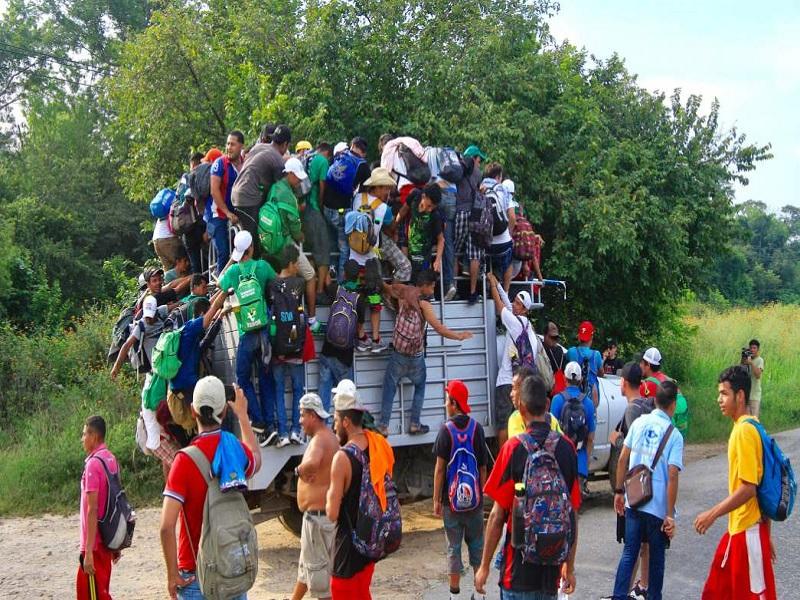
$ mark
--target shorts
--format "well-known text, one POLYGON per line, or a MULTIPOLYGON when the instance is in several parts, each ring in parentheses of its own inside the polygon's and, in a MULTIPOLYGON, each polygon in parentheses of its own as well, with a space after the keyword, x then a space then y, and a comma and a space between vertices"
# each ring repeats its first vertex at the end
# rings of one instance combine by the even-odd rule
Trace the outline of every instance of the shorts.
MULTIPOLYGON (((300 549, 300 556, 298 566, 298 582, 304 583, 308 588, 308 593, 310 597, 325 598, 330 597, 330 582, 332 566, 332 555, 336 525, 329 520, 322 510, 322 514, 304 513, 302 523, 300 549)), ((321 511, 312 511, 316 513, 321 511)))
POLYGON ((298 269, 298 273, 306 282, 314 280, 316 274, 314 269, 307 257, 299 245, 295 244, 299 252, 299 258, 297 263, 298 269))
POLYGON ((508 420, 514 409, 510 396, 512 384, 498 385, 495 391, 495 428, 499 430, 507 430, 507 426, 508 420))
POLYGON ((447 553, 447 561, 448 575, 462 574, 463 566, 461 554, 461 548, 462 540, 467 546, 470 566, 476 568, 480 565, 484 541, 483 524, 483 507, 481 506, 474 510, 466 512, 452 512, 449 506, 443 506, 443 521, 448 546, 447 553))
POLYGON ((375 563, 369 563, 360 571, 351 577, 347 578, 342 578, 334 576, 331 577, 331 596, 332 600, 371 600, 370 587, 372 579, 374 573, 375 563))
POLYGON ((771 555, 768 526, 764 523, 759 523, 744 531, 733 535, 726 532, 717 547, 702 594, 702 600, 775 600, 777 596, 771 555))
POLYGON ((491 262, 491 268, 497 277, 501 277, 511 265, 513 257, 513 241, 502 244, 492 245, 490 248, 489 255, 491 262))
POLYGON ((303 223, 304 243, 305 249, 311 252, 313 260, 317 267, 326 266, 330 266, 331 244, 330 233, 327 221, 319 211, 307 206, 304 212, 303 219, 303 223))

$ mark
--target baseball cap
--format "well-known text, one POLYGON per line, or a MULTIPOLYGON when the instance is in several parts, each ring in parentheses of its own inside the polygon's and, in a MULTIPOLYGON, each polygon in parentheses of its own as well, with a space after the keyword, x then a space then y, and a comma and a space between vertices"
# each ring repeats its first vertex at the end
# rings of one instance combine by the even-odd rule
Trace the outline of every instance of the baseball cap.
POLYGON ((645 380, 640 383, 639 388, 639 393, 641 397, 646 398, 654 398, 657 392, 658 388, 658 384, 653 381, 645 380))
POLYGON ((589 321, 584 321, 579 325, 578 332, 578 340, 581 342, 587 342, 591 340, 594 334, 594 328, 593 324, 589 321))
POLYGON ((642 372, 638 363, 634 362, 627 362, 621 371, 621 377, 632 385, 636 386, 640 384, 642 379, 642 372))
POLYGON ((324 408, 320 396, 314 393, 309 393, 304 395, 300 399, 299 404, 300 410, 310 410, 314 412, 322 419, 326 419, 330 417, 330 415, 324 408))
POLYGON ((565 377, 568 381, 573 380, 579 381, 582 380, 582 370, 580 365, 574 361, 570 361, 566 366, 564 370, 565 377))
POLYGON ((652 365, 659 366, 662 360, 662 356, 659 350, 655 347, 651 347, 646 350, 643 357, 644 361, 652 365))
POLYGON ((156 275, 160 274, 163 275, 164 273, 163 269, 158 267, 149 267, 143 270, 142 275, 145 283, 149 282, 149 279, 156 275))
POLYGON ((298 158, 292 157, 287 160, 284 166, 283 173, 292 173, 297 176, 300 180, 304 180, 308 178, 308 176, 305 171, 301 162, 298 158))
POLYGON ((297 142, 295 149, 296 152, 300 152, 302 150, 312 150, 312 145, 309 141, 305 140, 302 140, 297 142))
POLYGON ((486 154, 480 150, 480 148, 476 145, 470 145, 464 150, 463 156, 469 158, 479 157, 483 160, 487 160, 488 158, 486 154))
POLYGON ((467 386, 460 380, 450 380, 445 388, 448 395, 458 406, 462 413, 467 414, 471 412, 468 402, 469 392, 467 386))
POLYGON ((207 152, 203 160, 206 162, 214 162, 215 160, 223 155, 222 151, 215 147, 213 147, 207 152))
POLYGON ((515 194, 515 186, 514 182, 510 179, 505 179, 502 183, 503 187, 506 189, 509 194, 515 194))
POLYGON ((149 294, 144 300, 142 307, 143 312, 143 316, 147 318, 151 318, 155 316, 157 309, 157 301, 155 297, 149 294))
POLYGON ((245 230, 242 230, 237 233, 234 238, 234 249, 231 254, 231 257, 233 261, 237 262, 241 260, 245 253, 252 244, 253 241, 251 233, 245 230))
POLYGON ((527 309, 525 310, 530 310, 532 305, 533 305, 533 301, 531 296, 529 292, 523 290, 518 293, 515 297, 515 299, 519 299, 523 305, 527 309))
POLYGON ((338 142, 334 147, 333 155, 334 154, 335 155, 347 150, 348 146, 346 142, 338 142))
POLYGON ((348 379, 342 379, 337 386, 331 390, 334 395, 334 406, 336 411, 352 410, 365 411, 366 409, 361 403, 360 396, 353 381, 348 379))
POLYGON ((222 415, 226 406, 226 401, 224 385, 221 380, 214 376, 206 376, 199 380, 194 388, 192 406, 199 415, 202 407, 207 406, 212 408, 214 420, 218 423, 222 424, 222 415))

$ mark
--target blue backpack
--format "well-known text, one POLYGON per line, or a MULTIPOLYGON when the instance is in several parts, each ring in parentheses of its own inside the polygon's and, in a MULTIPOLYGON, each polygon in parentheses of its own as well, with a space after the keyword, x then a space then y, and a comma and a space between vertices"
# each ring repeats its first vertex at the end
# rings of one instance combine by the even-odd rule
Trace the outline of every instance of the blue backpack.
POLYGON ((176 195, 174 190, 168 188, 164 188, 157 193, 150 203, 150 212, 153 217, 157 219, 161 219, 166 218, 169 214, 172 204, 175 199, 176 195))
POLYGON ((337 155, 328 170, 326 177, 326 185, 331 187, 340 194, 346 196, 352 196, 354 193, 354 185, 357 172, 360 165, 366 161, 347 150, 337 155))
POLYGON ((761 438, 763 454, 763 474, 761 482, 757 487, 757 495, 759 507, 763 514, 775 521, 784 521, 792 512, 797 489, 796 482, 789 458, 783 453, 775 440, 769 436, 762 424, 752 418, 746 420, 755 427, 761 438))
POLYGON ((450 460, 447 466, 447 472, 448 494, 450 507, 453 512, 465 512, 473 510, 480 506, 482 500, 479 471, 476 457, 474 451, 474 440, 477 424, 475 420, 470 418, 467 427, 462 430, 457 427, 453 421, 448 420, 446 426, 451 438, 451 449, 450 460))

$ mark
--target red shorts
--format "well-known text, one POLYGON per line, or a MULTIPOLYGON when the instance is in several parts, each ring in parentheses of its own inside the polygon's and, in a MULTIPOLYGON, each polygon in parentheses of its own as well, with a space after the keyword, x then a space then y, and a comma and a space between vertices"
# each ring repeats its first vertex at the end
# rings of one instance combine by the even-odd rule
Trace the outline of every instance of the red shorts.
POLYGON ((732 536, 727 533, 723 536, 716 551, 702 595, 702 600, 777 600, 772 562, 768 527, 764 522, 732 536))
POLYGON ((101 545, 99 550, 93 552, 95 575, 90 578, 83 570, 81 565, 79 564, 76 577, 76 596, 77 600, 112 600, 109 589, 112 565, 113 553, 101 545))
POLYGON ((374 573, 375 563, 370 563, 359 572, 349 578, 341 578, 334 576, 331 577, 331 583, 330 587, 332 600, 371 600, 370 587, 373 574, 374 573))

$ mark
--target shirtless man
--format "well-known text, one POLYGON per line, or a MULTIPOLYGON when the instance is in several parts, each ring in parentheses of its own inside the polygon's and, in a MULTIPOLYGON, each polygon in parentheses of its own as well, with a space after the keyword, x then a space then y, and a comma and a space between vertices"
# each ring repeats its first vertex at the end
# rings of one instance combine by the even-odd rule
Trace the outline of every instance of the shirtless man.
POLYGON ((317 394, 309 393, 300 398, 300 423, 304 432, 310 439, 300 464, 294 469, 297 480, 297 500, 299 509, 304 513, 301 534, 301 543, 297 582, 291 600, 300 600, 308 591, 315 598, 326 599, 331 597, 330 580, 332 569, 331 557, 336 526, 326 516, 326 497, 330 481, 331 464, 339 446, 338 440, 326 421, 331 415, 324 410, 321 398, 317 394))

